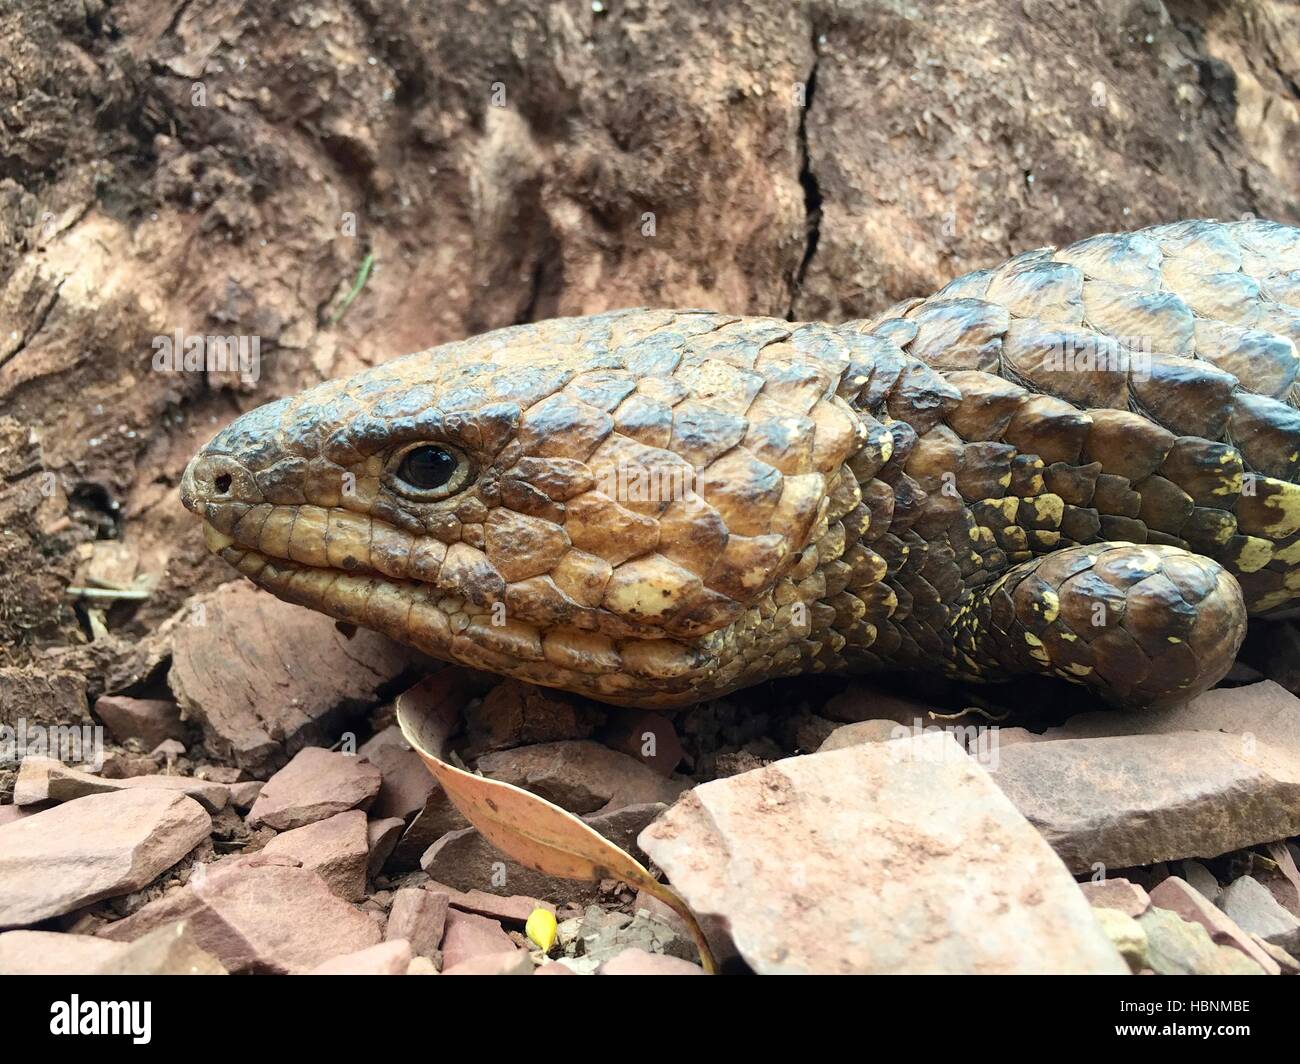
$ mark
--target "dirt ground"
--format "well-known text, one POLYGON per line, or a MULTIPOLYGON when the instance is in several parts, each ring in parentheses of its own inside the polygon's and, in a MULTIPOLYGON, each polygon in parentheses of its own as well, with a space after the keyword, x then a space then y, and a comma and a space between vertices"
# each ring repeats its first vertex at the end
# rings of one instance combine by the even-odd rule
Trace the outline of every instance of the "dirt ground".
POLYGON ((0 0, 0 661, 9 698, 66 700, 147 687, 152 666, 137 645, 191 595, 229 579, 178 502, 179 475, 194 449, 237 413, 315 382, 412 350, 507 324, 631 305, 688 306, 832 321, 860 317, 1025 248, 1184 216, 1256 214, 1300 222, 1300 11, 1293 3, 1130 0, 750 2, 704 5, 664 0, 411 4, 390 0, 315 0, 258 6, 225 0, 0 0), (180 334, 257 337, 260 374, 157 372, 156 339, 180 334), (140 599, 85 600, 66 589, 91 584, 148 589, 140 599))

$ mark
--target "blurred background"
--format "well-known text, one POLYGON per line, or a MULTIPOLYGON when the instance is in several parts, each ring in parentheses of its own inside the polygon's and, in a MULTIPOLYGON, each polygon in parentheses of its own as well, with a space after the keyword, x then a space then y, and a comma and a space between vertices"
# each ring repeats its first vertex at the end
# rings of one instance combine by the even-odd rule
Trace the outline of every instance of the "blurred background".
POLYGON ((755 0, 713 3, 676 0, 317 0, 268 4, 228 0, 0 0, 0 667, 43 683, 62 669, 85 677, 92 696, 133 645, 193 593, 229 579, 177 501, 178 478, 191 453, 237 412, 369 363, 495 327, 628 305, 694 306, 796 319, 861 317, 1026 248, 1185 216, 1300 218, 1300 9, 1288 0, 1019 0, 755 0), (257 338, 260 373, 154 371, 155 338, 177 333, 257 338), (68 586, 142 588, 90 611, 68 586))

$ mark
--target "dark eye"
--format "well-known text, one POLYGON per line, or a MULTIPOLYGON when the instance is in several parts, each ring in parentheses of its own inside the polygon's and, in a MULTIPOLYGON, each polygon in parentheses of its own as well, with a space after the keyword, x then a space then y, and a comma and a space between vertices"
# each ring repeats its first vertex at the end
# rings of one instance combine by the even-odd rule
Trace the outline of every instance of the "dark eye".
POLYGON ((420 490, 433 490, 444 486, 451 478, 455 472, 458 464, 456 457, 444 449, 432 446, 421 446, 409 452, 404 456, 398 471, 398 476, 408 484, 420 490))
POLYGON ((433 444, 419 444, 401 454, 392 475, 392 486, 405 494, 424 499, 442 498, 459 490, 468 478, 468 463, 460 452, 451 447, 433 444))

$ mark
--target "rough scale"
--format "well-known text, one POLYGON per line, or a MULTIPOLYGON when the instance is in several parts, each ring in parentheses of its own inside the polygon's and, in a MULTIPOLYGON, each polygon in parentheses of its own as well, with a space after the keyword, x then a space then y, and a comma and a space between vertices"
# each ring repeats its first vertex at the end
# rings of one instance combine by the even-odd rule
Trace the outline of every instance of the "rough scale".
POLYGON ((1043 673, 1090 686, 1121 705, 1178 702, 1212 685, 1229 669, 1250 615, 1287 610, 1300 592, 1300 393, 1300 230, 1262 221, 1192 221, 1033 251, 958 279, 930 298, 898 305, 878 319, 834 326, 691 311, 633 310, 513 327, 395 360, 249 412, 223 431, 189 464, 181 490, 185 505, 204 519, 208 547, 273 594, 412 643, 438 657, 627 705, 676 706, 799 672, 927 668, 982 680, 1043 673))

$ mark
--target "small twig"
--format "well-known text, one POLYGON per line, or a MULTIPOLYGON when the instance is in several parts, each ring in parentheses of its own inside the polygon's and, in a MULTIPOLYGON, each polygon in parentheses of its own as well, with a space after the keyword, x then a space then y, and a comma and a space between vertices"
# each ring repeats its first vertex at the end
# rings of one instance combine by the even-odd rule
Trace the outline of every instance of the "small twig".
POLYGON ((1010 711, 1005 712, 1000 715, 994 714, 979 706, 971 706, 954 713, 944 714, 932 710, 929 715, 936 720, 953 721, 969 714, 977 714, 994 723, 1000 723, 1008 719, 1010 711))
POLYGON ((328 322, 331 327, 337 323, 366 284, 375 260, 374 253, 368 253, 362 263, 352 287, 328 322))
POLYGON ((66 590, 67 596, 75 598, 83 598, 93 600, 118 600, 143 601, 149 598, 152 590, 148 588, 136 588, 120 589, 70 586, 66 590))

